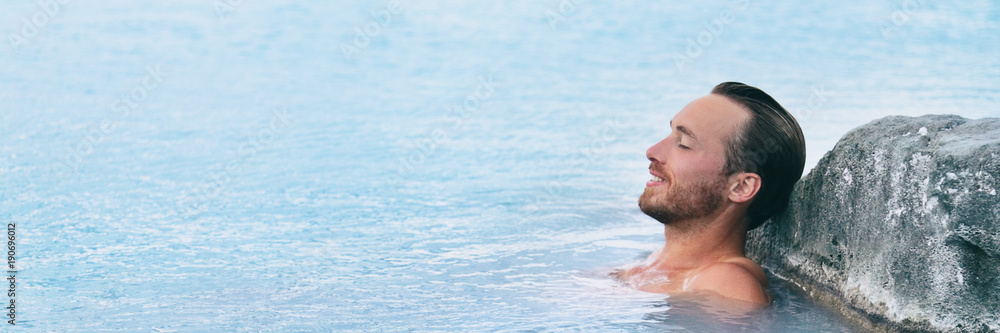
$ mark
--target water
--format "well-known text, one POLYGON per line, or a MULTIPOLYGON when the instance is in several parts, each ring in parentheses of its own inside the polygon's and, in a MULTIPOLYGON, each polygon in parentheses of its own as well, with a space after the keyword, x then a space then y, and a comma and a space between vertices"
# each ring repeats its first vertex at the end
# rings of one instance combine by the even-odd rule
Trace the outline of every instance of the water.
POLYGON ((204 0, 142 3, 124 1, 68 2, 54 10, 29 1, 0 3, 0 26, 8 42, 0 48, 0 185, 0 219, 17 223, 17 326, 30 331, 404 331, 408 330, 489 331, 849 331, 848 327, 772 277, 776 305, 749 318, 725 320, 703 314, 697 304, 622 288, 605 276, 608 271, 646 256, 662 242, 661 228, 638 211, 635 202, 647 177, 644 150, 667 134, 667 121, 684 105, 724 80, 742 81, 763 88, 797 115, 807 138, 809 168, 849 129, 889 114, 951 113, 973 118, 998 116, 1000 8, 995 2, 890 1, 783 4, 719 1, 694 4, 580 1, 571 7, 556 1, 402 2, 399 11, 385 2, 346 1, 298 3, 204 0), (368 25, 372 37, 354 39, 368 25))

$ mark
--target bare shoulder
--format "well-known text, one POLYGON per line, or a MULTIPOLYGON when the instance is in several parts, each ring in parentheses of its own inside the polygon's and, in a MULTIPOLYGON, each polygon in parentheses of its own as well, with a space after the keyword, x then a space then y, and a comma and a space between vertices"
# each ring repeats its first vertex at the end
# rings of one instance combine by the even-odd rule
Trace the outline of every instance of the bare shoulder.
POLYGON ((726 263, 737 265, 747 270, 747 272, 754 276, 764 288, 769 286, 764 270, 756 263, 748 258, 742 257, 738 257, 723 261, 726 263))
POLYGON ((762 269, 754 262, 745 258, 738 258, 712 264, 698 271, 689 281, 685 289, 691 291, 710 291, 725 297, 751 303, 763 305, 771 302, 766 290, 768 283, 762 269))

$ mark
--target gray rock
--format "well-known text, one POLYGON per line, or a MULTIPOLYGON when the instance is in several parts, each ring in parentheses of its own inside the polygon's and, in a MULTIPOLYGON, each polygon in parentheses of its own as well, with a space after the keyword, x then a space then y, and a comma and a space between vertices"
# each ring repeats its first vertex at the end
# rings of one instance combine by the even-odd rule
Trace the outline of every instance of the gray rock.
POLYGON ((846 134, 796 186, 788 210, 749 234, 747 246, 748 255, 776 274, 797 284, 816 299, 831 306, 868 329, 917 331, 978 332, 1000 331, 1000 157, 1000 118, 972 120, 950 115, 930 115, 919 117, 886 117, 857 128, 846 134))

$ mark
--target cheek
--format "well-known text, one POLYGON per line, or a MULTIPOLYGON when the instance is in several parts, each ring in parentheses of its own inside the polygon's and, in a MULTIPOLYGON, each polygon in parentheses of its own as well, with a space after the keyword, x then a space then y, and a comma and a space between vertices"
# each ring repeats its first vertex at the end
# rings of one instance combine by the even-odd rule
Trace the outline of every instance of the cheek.
POLYGON ((678 166, 675 170, 679 177, 690 177, 702 179, 709 177, 716 177, 722 172, 724 165, 724 160, 713 156, 708 156, 701 155, 697 156, 692 156, 689 158, 689 162, 678 166))

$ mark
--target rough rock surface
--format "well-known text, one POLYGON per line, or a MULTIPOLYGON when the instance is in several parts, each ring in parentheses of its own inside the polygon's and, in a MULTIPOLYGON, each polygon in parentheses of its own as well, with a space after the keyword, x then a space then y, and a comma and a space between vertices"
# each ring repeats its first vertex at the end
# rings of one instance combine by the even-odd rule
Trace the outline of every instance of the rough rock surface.
POLYGON ((795 188, 789 207, 784 213, 751 232, 747 245, 748 255, 775 273, 796 283, 821 302, 831 305, 869 329, 917 331, 971 332, 1000 332, 1000 118, 972 120, 946 114, 915 117, 894 116, 877 120, 849 132, 838 143, 795 188))

